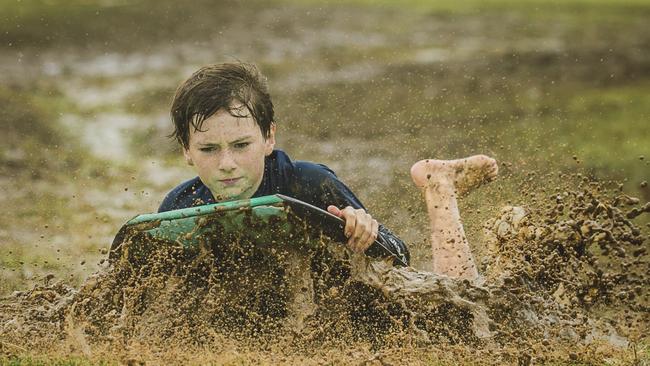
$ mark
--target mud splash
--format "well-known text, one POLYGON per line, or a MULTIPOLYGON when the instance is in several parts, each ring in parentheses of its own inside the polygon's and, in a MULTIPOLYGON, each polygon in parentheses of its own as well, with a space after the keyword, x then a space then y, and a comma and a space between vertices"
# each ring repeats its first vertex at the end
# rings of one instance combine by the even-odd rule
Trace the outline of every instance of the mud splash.
POLYGON ((586 179, 576 190, 553 193, 528 208, 510 207, 484 225, 488 255, 483 257, 485 281, 478 285, 352 255, 340 245, 323 239, 307 247, 301 240, 285 245, 254 246, 243 237, 217 249, 206 243, 191 252, 167 243, 144 243, 134 240, 122 258, 88 279, 80 289, 74 289, 48 278, 45 284, 0 300, 0 351, 7 357, 30 354, 62 355, 75 354, 94 360, 116 360, 127 363, 317 363, 397 364, 402 363, 469 363, 473 364, 563 362, 647 362, 648 296, 647 234, 630 220, 650 210, 650 205, 586 179))

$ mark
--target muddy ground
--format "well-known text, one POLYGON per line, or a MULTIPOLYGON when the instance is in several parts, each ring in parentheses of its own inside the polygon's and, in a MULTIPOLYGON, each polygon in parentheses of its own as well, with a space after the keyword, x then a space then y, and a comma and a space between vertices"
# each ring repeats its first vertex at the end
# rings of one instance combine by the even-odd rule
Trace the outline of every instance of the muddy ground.
MULTIPOLYGON (((107 268, 106 251, 115 233, 130 216, 155 210, 166 192, 180 181, 193 176, 166 135, 171 131, 167 107, 175 86, 201 64, 239 59, 256 63, 268 77, 278 117, 278 146, 297 159, 319 161, 331 167, 358 195, 373 214, 410 244, 414 269, 425 272, 431 267, 424 202, 407 175, 411 163, 423 158, 449 158, 487 152, 500 161, 501 178, 470 196, 460 204, 471 242, 485 273, 492 271, 497 256, 482 233, 482 224, 500 216, 501 207, 512 203, 545 213, 555 210, 557 196, 579 191, 582 180, 601 182, 609 193, 601 200, 625 213, 648 202, 650 143, 649 107, 650 37, 645 30, 650 8, 642 2, 499 3, 431 6, 414 1, 408 6, 373 6, 363 3, 278 2, 274 3, 196 2, 191 8, 170 2, 78 2, 3 3, 0 54, 5 72, 0 75, 2 106, 1 204, 8 209, 0 222, 0 294, 11 299, 41 291, 45 280, 54 305, 71 296, 91 274, 107 268), (623 194, 639 198, 638 204, 616 198, 623 194)), ((350 343, 285 354, 272 348, 261 349, 242 344, 212 349, 204 359, 183 347, 146 352, 155 348, 133 346, 136 354, 97 350, 91 336, 87 350, 67 332, 71 348, 54 347, 58 339, 45 335, 27 346, 2 333, 2 352, 9 357, 75 360, 142 361, 180 360, 254 363, 264 361, 343 363, 350 361, 396 364, 405 350, 391 343, 381 348, 361 336, 350 343)), ((647 277, 618 280, 617 285, 631 287, 606 296, 601 293, 589 295, 597 307, 568 297, 565 301, 586 319, 622 319, 625 310, 643 320, 615 330, 626 341, 591 342, 578 352, 559 346, 555 362, 624 363, 647 359, 647 277)), ((468 363, 480 361, 472 352, 485 349, 479 358, 515 363, 528 359, 509 354, 508 347, 521 349, 521 344, 504 342, 505 348, 467 348, 467 344, 430 339, 409 348, 409 361, 425 363, 454 362, 443 355, 456 355, 468 363), (502 358, 488 358, 489 352, 506 355, 502 358)), ((579 290, 559 290, 558 283, 597 273, 590 262, 541 286, 528 286, 526 294, 538 294, 546 307, 550 295, 579 290)), ((647 248, 647 240, 628 249, 624 256, 605 255, 606 264, 646 269, 645 252, 634 258, 635 250, 647 248)), ((636 216, 633 231, 617 233, 617 241, 648 237, 649 214, 636 216)), ((29 301, 18 307, 3 301, 3 321, 34 306, 29 301)), ((506 263, 521 263, 516 240, 504 240, 512 256, 506 263)), ((529 353, 531 361, 543 362, 544 349, 529 353)), ((549 264, 533 262, 529 265, 534 274, 549 264)), ((53 321, 51 335, 66 328, 53 321)), ((508 281, 506 290, 518 287, 508 281)))

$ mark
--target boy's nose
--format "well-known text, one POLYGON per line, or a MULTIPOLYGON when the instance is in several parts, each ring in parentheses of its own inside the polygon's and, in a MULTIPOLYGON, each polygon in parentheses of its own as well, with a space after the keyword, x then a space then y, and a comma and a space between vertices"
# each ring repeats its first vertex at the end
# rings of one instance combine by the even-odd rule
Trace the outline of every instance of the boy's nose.
POLYGON ((219 166, 219 170, 226 171, 231 171, 235 169, 236 169, 237 165, 235 161, 230 153, 227 152, 223 154, 222 159, 220 159, 219 166))

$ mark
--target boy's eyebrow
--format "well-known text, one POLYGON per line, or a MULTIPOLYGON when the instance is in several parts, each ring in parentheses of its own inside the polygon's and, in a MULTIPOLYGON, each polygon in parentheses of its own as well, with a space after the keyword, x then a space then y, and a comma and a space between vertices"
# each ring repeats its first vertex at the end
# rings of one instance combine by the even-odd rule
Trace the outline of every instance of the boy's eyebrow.
POLYGON ((253 137, 249 135, 245 135, 247 136, 244 136, 230 142, 231 144, 240 142, 244 140, 246 140, 251 138, 253 137))
POLYGON ((198 143, 198 145, 203 146, 217 146, 221 145, 218 143, 214 143, 207 142, 203 143, 198 143))
MULTIPOLYGON (((244 136, 230 142, 228 143, 231 144, 237 143, 251 138, 254 136, 246 135, 248 136, 244 136)), ((217 143, 205 142, 203 143, 198 143, 198 145, 205 146, 218 146, 221 144, 217 143)))

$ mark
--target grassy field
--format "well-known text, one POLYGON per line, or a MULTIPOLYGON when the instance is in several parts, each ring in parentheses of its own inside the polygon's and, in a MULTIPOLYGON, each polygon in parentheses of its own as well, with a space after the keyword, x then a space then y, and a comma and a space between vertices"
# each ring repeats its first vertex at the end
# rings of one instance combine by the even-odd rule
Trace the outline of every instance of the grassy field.
MULTIPOLYGON (((0 222, 0 296, 37 284, 50 273, 75 285, 103 265, 107 247, 122 223, 138 213, 155 210, 167 191, 180 181, 192 177, 169 135, 168 105, 176 85, 199 65, 237 59, 257 63, 269 79, 279 125, 279 145, 295 159, 325 162, 353 189, 376 217, 411 243, 415 267, 426 269, 429 261, 424 204, 407 174, 411 163, 424 158, 452 158, 478 153, 494 155, 501 163, 502 178, 461 203, 472 243, 480 244, 480 225, 506 203, 529 204, 520 187, 529 186, 543 196, 568 183, 563 173, 579 173, 599 179, 622 182, 625 192, 650 201, 650 188, 641 186, 650 179, 650 35, 646 30, 650 15, 650 2, 641 0, 497 1, 352 1, 284 0, 247 2, 198 0, 190 3, 159 1, 30 0, 0 2, 0 58, 8 71, 0 75, 0 126, 1 205, 8 210, 0 222)), ((56 364, 85 364, 82 358, 48 362, 56 364)), ((646 233, 650 225, 648 215, 638 219, 646 233)), ((37 360, 17 359, 12 364, 41 364, 37 360)))

